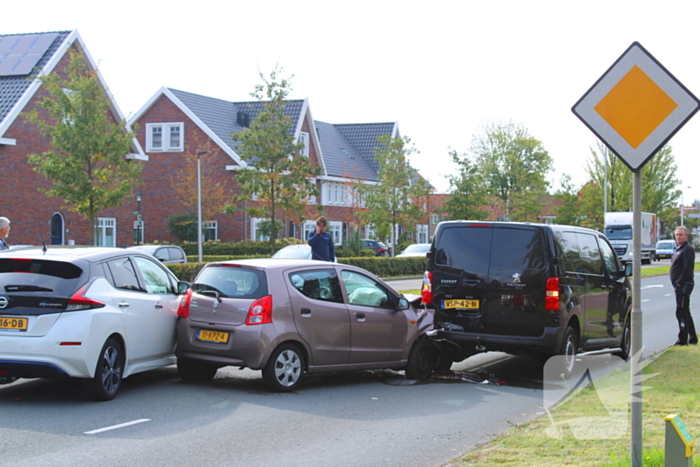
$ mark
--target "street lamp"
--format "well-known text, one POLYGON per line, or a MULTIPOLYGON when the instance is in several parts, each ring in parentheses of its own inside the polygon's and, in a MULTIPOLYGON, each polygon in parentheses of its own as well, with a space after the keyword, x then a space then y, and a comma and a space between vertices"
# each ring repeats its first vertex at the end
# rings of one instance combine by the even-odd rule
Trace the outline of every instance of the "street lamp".
POLYGON ((202 247, 203 240, 202 229, 202 219, 201 196, 201 166, 200 157, 210 153, 210 151, 201 151, 196 153, 197 157, 197 204, 198 214, 197 227, 198 255, 198 262, 203 262, 202 247))

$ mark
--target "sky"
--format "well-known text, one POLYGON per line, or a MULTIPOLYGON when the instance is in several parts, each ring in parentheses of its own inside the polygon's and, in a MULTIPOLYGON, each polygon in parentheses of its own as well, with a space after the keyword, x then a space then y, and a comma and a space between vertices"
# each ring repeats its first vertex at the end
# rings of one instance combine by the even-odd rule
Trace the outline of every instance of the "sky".
MULTIPOLYGON (((401 135, 408 136, 418 153, 411 156, 411 163, 440 193, 449 191, 447 176, 458 172, 449 155, 450 150, 466 153, 475 134, 481 133, 486 125, 512 122, 526 128, 532 136, 541 141, 554 162, 555 171, 548 177, 555 191, 563 174, 569 174, 576 186, 586 182, 586 161, 598 140, 570 109, 633 42, 638 41, 693 94, 700 97, 700 36, 697 29, 700 1, 567 1, 442 1, 384 0, 343 2, 302 0, 162 2, 123 0, 105 3, 78 0, 36 1, 10 2, 2 7, 3 24, 0 34, 27 33, 77 29, 126 118, 134 114, 163 86, 230 101, 250 100, 254 86, 278 64, 293 83, 289 99, 308 99, 314 120, 330 123, 398 122, 401 135)), ((671 139, 685 204, 700 198, 700 150, 696 144, 700 130, 700 116, 695 116, 671 139)))

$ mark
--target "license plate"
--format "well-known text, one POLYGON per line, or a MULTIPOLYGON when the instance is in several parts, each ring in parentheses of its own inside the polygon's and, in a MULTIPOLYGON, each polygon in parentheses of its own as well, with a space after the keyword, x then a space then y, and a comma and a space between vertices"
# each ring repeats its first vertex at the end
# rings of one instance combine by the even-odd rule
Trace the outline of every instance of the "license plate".
POLYGON ((4 317, 0 317, 0 329, 5 330, 10 330, 27 331, 28 327, 28 319, 26 318, 4 317))
POLYGON ((223 343, 227 343, 229 339, 229 332, 221 332, 205 330, 200 329, 195 336, 197 340, 209 342, 223 343))
POLYGON ((458 299, 454 300, 444 300, 442 303, 442 309, 453 309, 457 308, 462 309, 479 309, 480 305, 479 300, 473 299, 458 299))

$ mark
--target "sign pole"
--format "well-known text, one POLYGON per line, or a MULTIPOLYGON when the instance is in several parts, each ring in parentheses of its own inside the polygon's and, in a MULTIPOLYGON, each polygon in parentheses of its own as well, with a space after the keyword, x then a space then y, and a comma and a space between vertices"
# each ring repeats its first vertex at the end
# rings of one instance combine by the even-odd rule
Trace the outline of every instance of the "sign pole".
POLYGON ((642 467, 642 385, 641 372, 643 368, 641 364, 642 334, 641 284, 641 170, 633 171, 633 271, 631 325, 631 369, 630 373, 631 383, 631 467, 642 467))

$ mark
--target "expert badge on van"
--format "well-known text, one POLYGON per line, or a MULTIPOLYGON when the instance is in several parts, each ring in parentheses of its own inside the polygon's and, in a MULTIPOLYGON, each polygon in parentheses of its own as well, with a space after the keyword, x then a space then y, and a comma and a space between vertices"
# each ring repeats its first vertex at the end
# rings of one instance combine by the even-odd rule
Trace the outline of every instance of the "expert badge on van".
POLYGON ((630 332, 631 288, 627 276, 631 275, 631 267, 624 268, 604 235, 594 230, 568 226, 507 222, 449 221, 438 224, 428 259, 422 294, 424 303, 435 310, 435 327, 438 339, 448 343, 442 349, 456 349, 441 357, 438 367, 445 367, 478 352, 497 351, 546 357, 557 355, 566 355, 566 374, 571 374, 577 353, 609 350, 627 359, 630 348, 630 332))

